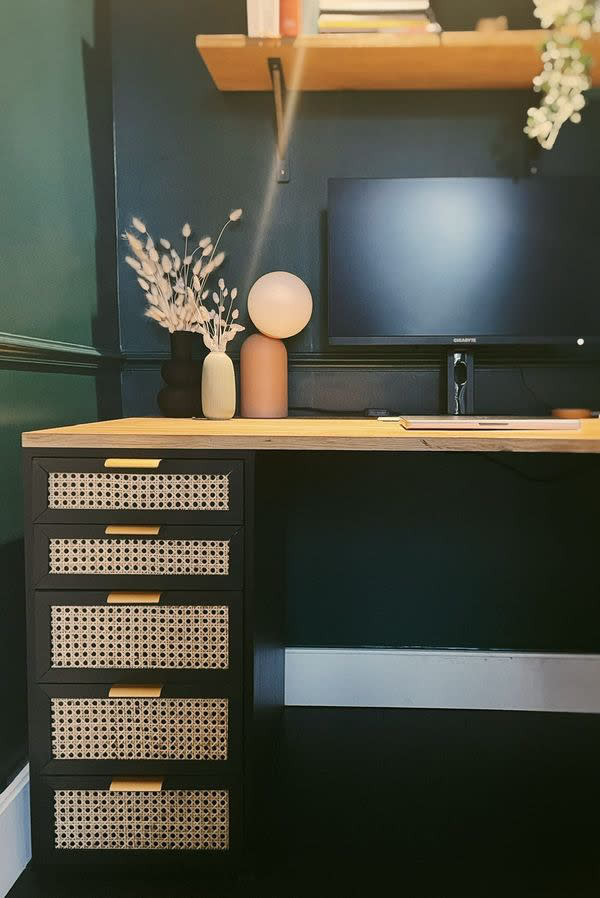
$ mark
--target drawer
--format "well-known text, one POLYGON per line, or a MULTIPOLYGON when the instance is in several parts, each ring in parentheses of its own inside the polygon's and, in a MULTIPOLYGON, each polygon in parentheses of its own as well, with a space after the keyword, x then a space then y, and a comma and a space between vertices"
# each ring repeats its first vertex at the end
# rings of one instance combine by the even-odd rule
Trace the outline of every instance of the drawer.
POLYGON ((237 460, 134 458, 35 458, 32 462, 32 518, 34 522, 102 522, 107 519, 118 521, 177 523, 224 524, 243 522, 243 461, 237 460))
POLYGON ((33 649, 36 681, 90 683, 141 682, 149 679, 156 682, 187 682, 201 680, 206 687, 230 693, 233 685, 242 681, 242 594, 237 592, 80 592, 66 591, 36 591, 33 597, 33 649))
POLYGON ((201 863, 228 863, 239 850, 241 827, 241 799, 239 785, 226 777, 178 777, 166 776, 148 779, 131 776, 115 778, 96 776, 74 777, 39 777, 32 780, 33 835, 35 855, 39 862, 68 863, 132 863, 137 858, 145 863, 157 862, 163 865, 170 858, 176 863, 203 858, 201 863))
POLYGON ((238 589, 242 587, 243 573, 242 555, 243 551, 242 529, 232 527, 180 527, 172 525, 113 525, 109 522, 105 525, 34 525, 33 586, 40 588, 66 587, 126 589, 131 588, 178 588, 238 589))
POLYGON ((30 692, 30 726, 32 730, 32 759, 36 768, 46 774, 135 774, 154 775, 174 769, 180 774, 221 769, 239 769, 241 754, 241 705, 239 697, 200 690, 198 686, 153 683, 147 681, 138 684, 88 685, 49 685, 33 687, 30 692))

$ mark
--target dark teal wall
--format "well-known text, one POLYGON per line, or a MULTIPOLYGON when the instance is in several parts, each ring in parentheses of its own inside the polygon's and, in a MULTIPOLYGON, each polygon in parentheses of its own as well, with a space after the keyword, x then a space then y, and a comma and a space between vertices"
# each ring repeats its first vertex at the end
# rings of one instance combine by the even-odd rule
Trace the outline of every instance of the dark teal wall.
POLYGON ((19 435, 25 430, 88 420, 119 412, 118 376, 93 348, 100 347, 106 352, 115 350, 114 232, 111 138, 110 65, 105 12, 97 12, 93 0, 25 0, 3 6, 2 24, 3 48, 0 60, 0 102, 3 126, 0 135, 0 167, 3 177, 0 237, 3 258, 0 298, 0 564, 3 587, 0 594, 0 700, 4 723, 0 730, 0 790, 26 757, 25 665, 22 468, 19 435))
MULTIPOLYGON (((414 413, 439 411, 442 361, 437 351, 350 352, 328 347, 326 329, 326 189, 328 177, 525 176, 534 162, 539 176, 600 174, 600 104, 592 98, 580 126, 566 126, 552 153, 538 152, 522 131, 531 92, 309 93, 300 96, 290 145, 291 183, 279 185, 272 178, 274 134, 272 95, 218 93, 194 47, 195 33, 244 31, 244 2, 222 3, 148 0, 143 21, 136 0, 113 2, 114 103, 119 231, 138 213, 156 233, 172 237, 187 219, 203 231, 213 231, 230 207, 244 206, 244 219, 227 237, 227 277, 240 286, 243 299, 254 278, 270 269, 287 268, 304 278, 312 290, 316 309, 309 327, 290 343, 290 405, 336 410, 383 406, 414 413)), ((591 522, 584 510, 597 478, 595 465, 576 459, 569 463, 519 460, 514 471, 484 459, 343 456, 315 458, 308 469, 302 458, 287 454, 271 461, 288 495, 288 644, 451 645, 548 650, 597 650, 600 619, 587 584, 593 580, 591 522)), ((592 357, 504 351, 482 352, 477 360, 478 412, 544 414, 555 405, 600 405, 600 366, 592 357)), ((125 413, 153 414, 160 381, 158 362, 167 349, 166 334, 142 316, 142 297, 130 269, 121 264, 119 290, 122 347, 128 358, 122 381, 125 413)), ((437 2, 438 17, 447 28, 471 27, 476 16, 507 11, 512 25, 533 26, 530 4, 465 3, 437 2)))
MULTIPOLYGON (((273 100, 270 94, 219 93, 215 88, 194 46, 194 34, 203 31, 244 31, 245 25, 243 0, 222 3, 148 0, 142 22, 136 0, 121 0, 113 5, 115 120, 119 232, 127 226, 133 214, 140 214, 156 233, 175 235, 188 217, 201 231, 214 231, 231 206, 243 205, 245 217, 227 237, 226 277, 240 286, 242 299, 255 277, 271 269, 286 268, 306 279, 316 303, 312 323, 287 345, 290 351, 290 405, 357 411, 375 405, 414 413, 439 411, 441 387, 440 352, 397 350, 386 353, 328 348, 326 330, 326 186, 330 176, 418 177, 423 176, 521 176, 527 172, 537 147, 522 134, 525 112, 532 100, 532 92, 355 92, 300 95, 290 148, 291 182, 275 185, 272 175, 274 144, 273 100)), ((553 355, 524 353, 517 357, 529 365, 525 385, 513 353, 484 352, 479 353, 478 412, 539 414, 554 405, 599 403, 598 371, 585 354, 565 357, 569 374, 553 365, 553 355)), ((122 346, 130 360, 123 377, 125 412, 155 414, 155 396, 160 384, 158 366, 147 363, 167 352, 167 335, 142 316, 142 296, 131 270, 121 263, 119 290, 122 346)), ((567 126, 552 153, 538 152, 538 176, 600 173, 600 103, 591 100, 580 126, 567 126)), ((446 27, 470 27, 477 16, 499 12, 494 2, 438 2, 438 16, 446 27)), ((530 3, 504 3, 513 26, 533 25, 530 3)))

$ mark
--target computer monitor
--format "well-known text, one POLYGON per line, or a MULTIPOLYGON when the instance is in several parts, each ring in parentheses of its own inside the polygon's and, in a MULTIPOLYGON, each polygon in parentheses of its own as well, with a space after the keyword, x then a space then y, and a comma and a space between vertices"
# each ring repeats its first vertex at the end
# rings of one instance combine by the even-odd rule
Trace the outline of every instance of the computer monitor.
POLYGON ((337 179, 329 180, 328 216, 329 230, 329 341, 338 345, 435 345, 465 348, 493 344, 578 344, 600 342, 600 297, 596 289, 600 259, 600 177, 535 177, 518 180, 503 178, 337 179))

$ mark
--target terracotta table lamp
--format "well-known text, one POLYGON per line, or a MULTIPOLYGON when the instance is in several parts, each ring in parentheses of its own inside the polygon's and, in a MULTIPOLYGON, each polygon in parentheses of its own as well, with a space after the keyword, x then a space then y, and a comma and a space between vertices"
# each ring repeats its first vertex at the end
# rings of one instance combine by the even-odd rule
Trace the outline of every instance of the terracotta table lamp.
POLYGON ((240 404, 242 417, 257 418, 282 418, 288 415, 288 381, 287 350, 282 340, 300 332, 310 320, 313 306, 311 292, 300 278, 288 272, 276 271, 264 275, 255 282, 248 295, 248 309, 249 317, 260 332, 247 338, 241 347, 240 362, 241 395, 240 404))

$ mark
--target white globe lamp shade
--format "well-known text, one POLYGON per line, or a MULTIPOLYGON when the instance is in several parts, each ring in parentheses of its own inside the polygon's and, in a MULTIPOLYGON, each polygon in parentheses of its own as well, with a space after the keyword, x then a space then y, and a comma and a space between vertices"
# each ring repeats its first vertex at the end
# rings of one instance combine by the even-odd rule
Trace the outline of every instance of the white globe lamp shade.
POLYGON ((293 336, 301 331, 309 321, 312 313, 313 303, 310 291, 304 282, 294 274, 282 271, 274 271, 264 275, 257 280, 249 292, 247 305, 250 318, 259 331, 272 338, 283 339, 293 336))

